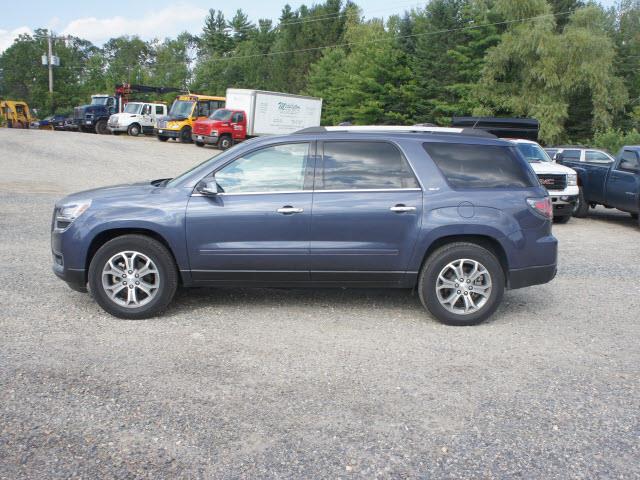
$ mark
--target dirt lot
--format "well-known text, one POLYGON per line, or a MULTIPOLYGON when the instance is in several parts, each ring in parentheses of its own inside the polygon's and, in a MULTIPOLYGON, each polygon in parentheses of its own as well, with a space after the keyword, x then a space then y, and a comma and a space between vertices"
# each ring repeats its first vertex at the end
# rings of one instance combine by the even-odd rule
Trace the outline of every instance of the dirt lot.
POLYGON ((173 175, 214 154, 216 150, 140 138, 113 137, 88 134, 0 129, 0 299, 0 478, 375 478, 639 478, 640 470, 640 230, 628 214, 598 208, 590 218, 553 227, 560 242, 559 276, 550 284, 506 293, 503 306, 489 323, 469 328, 448 328, 430 319, 411 292, 386 290, 246 290, 200 289, 180 293, 164 317, 145 321, 122 321, 104 314, 88 295, 73 292, 50 271, 49 229, 54 200, 78 189, 173 175))

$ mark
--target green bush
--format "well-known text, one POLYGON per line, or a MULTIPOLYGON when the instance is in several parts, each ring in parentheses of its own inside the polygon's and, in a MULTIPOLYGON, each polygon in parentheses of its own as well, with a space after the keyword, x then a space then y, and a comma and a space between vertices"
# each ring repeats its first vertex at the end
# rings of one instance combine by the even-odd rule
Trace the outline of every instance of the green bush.
POLYGON ((603 132, 597 132, 594 136, 592 143, 594 147, 603 149, 615 155, 623 145, 640 145, 640 133, 634 129, 625 133, 618 129, 609 129, 603 132))

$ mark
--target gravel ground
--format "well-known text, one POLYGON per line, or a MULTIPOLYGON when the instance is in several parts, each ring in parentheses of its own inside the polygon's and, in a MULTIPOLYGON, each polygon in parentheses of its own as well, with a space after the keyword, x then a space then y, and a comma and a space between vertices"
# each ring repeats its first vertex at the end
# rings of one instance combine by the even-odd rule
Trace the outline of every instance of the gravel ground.
POLYGON ((553 227, 560 242, 559 276, 550 284, 509 292, 493 320, 476 327, 451 328, 433 321, 410 292, 386 290, 197 289, 179 293, 165 317, 143 321, 123 321, 106 315, 87 295, 73 292, 50 271, 49 228, 54 200, 77 189, 173 175, 214 154, 216 150, 139 138, 113 137, 88 134, 0 129, 0 263, 0 478, 409 478, 640 478, 640 283, 640 231, 628 214, 599 208, 588 218, 553 227))

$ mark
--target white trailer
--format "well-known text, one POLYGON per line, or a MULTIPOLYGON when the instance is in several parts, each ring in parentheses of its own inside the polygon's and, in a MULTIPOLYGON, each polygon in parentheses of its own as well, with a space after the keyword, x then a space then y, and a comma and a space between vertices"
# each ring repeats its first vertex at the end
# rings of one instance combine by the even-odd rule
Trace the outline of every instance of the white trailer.
POLYGON ((231 88, 226 90, 226 101, 225 108, 231 110, 242 110, 246 113, 247 123, 246 136, 254 136, 280 134, 289 134, 301 129, 309 127, 320 126, 322 103, 322 99, 318 98, 284 93, 264 91, 249 89, 237 89, 231 88))

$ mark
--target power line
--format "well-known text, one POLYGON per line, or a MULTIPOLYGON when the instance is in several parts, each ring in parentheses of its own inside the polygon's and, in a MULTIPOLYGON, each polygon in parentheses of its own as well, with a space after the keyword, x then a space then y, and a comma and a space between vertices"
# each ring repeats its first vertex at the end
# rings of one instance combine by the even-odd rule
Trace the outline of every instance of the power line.
POLYGON ((399 35, 388 38, 346 43, 292 50, 271 52, 260 54, 224 57, 209 59, 215 61, 221 61, 245 59, 272 56, 277 55, 299 53, 320 50, 335 48, 342 48, 373 43, 387 42, 386 41, 425 36, 436 35, 474 29, 484 28, 492 26, 505 25, 551 17, 573 14, 574 11, 563 12, 546 14, 531 17, 484 24, 461 27, 443 30, 404 35, 399 35))
MULTIPOLYGON (((518 19, 482 24, 474 25, 421 33, 402 35, 398 35, 388 38, 369 40, 357 42, 352 42, 299 49, 262 53, 263 54, 241 55, 234 55, 226 57, 212 58, 208 59, 213 62, 265 57, 288 54, 299 53, 336 48, 342 48, 360 45, 385 42, 402 39, 444 34, 448 33, 479 29, 494 26, 515 24, 538 19, 568 15, 574 13, 574 10, 564 12, 552 13, 518 19)), ((184 65, 184 62, 173 62, 169 63, 151 63, 149 67, 163 66, 184 65)), ((87 67, 80 66, 74 67, 68 66, 67 68, 73 68, 82 69, 87 67)), ((137 66, 144 66, 137 64, 128 66, 128 67, 137 66)))

